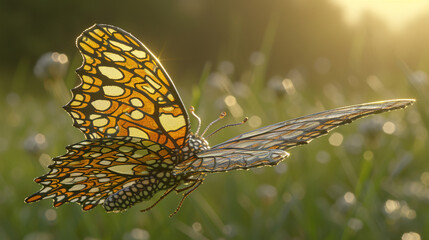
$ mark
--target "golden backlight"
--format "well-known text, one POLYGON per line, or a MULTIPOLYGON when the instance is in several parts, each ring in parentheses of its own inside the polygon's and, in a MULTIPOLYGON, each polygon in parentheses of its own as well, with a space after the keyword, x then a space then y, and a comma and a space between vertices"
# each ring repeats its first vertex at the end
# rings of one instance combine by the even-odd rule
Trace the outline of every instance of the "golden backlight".
POLYGON ((363 14, 371 14, 381 19, 393 30, 401 30, 408 23, 412 21, 426 11, 427 12, 429 8, 429 1, 425 0, 330 0, 334 3, 342 7, 344 11, 344 17, 347 22, 352 24, 358 22, 363 14))

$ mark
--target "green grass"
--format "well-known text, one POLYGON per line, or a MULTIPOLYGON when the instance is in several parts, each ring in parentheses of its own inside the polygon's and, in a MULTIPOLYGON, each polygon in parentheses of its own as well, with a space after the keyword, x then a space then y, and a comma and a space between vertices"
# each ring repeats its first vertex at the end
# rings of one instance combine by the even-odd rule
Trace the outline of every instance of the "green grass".
MULTIPOLYGON (((370 117, 334 131, 341 133, 344 138, 342 145, 337 147, 329 144, 330 134, 311 143, 291 150, 291 157, 278 166, 261 168, 249 171, 238 171, 208 175, 204 184, 187 199, 178 214, 169 218, 181 198, 174 193, 149 212, 141 213, 151 203, 140 203, 122 214, 106 214, 101 206, 84 213, 77 204, 69 204, 53 209, 50 199, 29 205, 23 202, 24 198, 40 188, 32 179, 45 173, 49 158, 65 153, 64 146, 83 140, 83 135, 71 125, 71 119, 61 108, 61 102, 54 93, 43 90, 41 81, 40 88, 35 91, 24 90, 25 83, 31 80, 29 68, 21 67, 16 74, 15 82, 16 86, 5 92, 0 103, 1 124, 0 149, 0 239, 149 239, 175 239, 179 238, 204 239, 398 239, 406 232, 416 232, 424 239, 429 237, 428 221, 429 179, 420 177, 428 172, 427 115, 427 99, 401 77, 393 78, 389 89, 383 89, 384 93, 368 90, 369 86, 363 84, 359 92, 347 82, 331 82, 325 83, 339 94, 337 101, 318 87, 310 87, 317 76, 307 78, 305 88, 297 86, 295 94, 291 95, 265 86, 268 78, 264 70, 270 67, 267 62, 259 66, 249 66, 250 77, 257 86, 243 82, 249 88, 241 94, 228 76, 223 88, 213 88, 211 73, 216 72, 216 68, 209 65, 202 71, 200 85, 186 88, 180 81, 175 81, 179 91, 184 97, 187 107, 191 103, 198 107, 197 112, 206 124, 224 110, 230 110, 222 102, 226 95, 232 94, 246 114, 235 118, 230 115, 225 122, 238 122, 245 116, 258 116, 262 121, 261 126, 291 118, 343 105, 384 99, 386 95, 417 98, 417 104, 406 109, 384 114, 379 118, 381 122, 391 121, 395 123, 397 131, 391 135, 383 133, 380 127, 375 127, 377 117, 370 117), (37 134, 42 134, 46 141, 38 145, 33 142, 37 134), (390 213, 385 210, 386 206, 390 206, 390 213)), ((247 124, 241 127, 229 128, 214 136, 209 142, 213 145, 252 128, 247 124)), ((264 45, 261 53, 266 53, 271 50, 264 45)), ((72 82, 73 75, 68 73, 67 83, 72 82)), ((269 30, 266 45, 273 33, 269 30)), ((388 75, 378 78, 386 79, 388 75)))

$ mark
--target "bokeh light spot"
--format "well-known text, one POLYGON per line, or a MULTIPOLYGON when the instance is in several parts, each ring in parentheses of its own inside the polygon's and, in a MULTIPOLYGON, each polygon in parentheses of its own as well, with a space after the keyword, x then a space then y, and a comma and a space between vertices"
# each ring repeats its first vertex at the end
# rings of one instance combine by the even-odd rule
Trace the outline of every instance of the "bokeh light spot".
POLYGON ((406 232, 408 233, 404 233, 401 238, 403 240, 421 240, 421 238, 419 234, 415 232, 406 232))
POLYGON ((420 180, 424 185, 429 186, 429 172, 425 172, 421 174, 420 179, 420 180))
POLYGON ((274 186, 266 184, 261 184, 257 189, 257 193, 261 199, 265 200, 266 201, 270 201, 276 197, 277 195, 277 190, 274 186))
POLYGON ((368 150, 364 152, 363 157, 365 160, 372 160, 374 156, 373 152, 369 150, 368 150))
POLYGON ((351 192, 346 192, 344 195, 344 201, 349 204, 354 204, 356 201, 355 195, 351 192))
POLYGON ((277 174, 284 174, 287 170, 287 164, 285 162, 281 162, 275 166, 274 169, 277 174))
POLYGON ((224 101, 232 115, 232 116, 236 118, 244 116, 243 115, 243 110, 239 104, 238 104, 236 99, 234 96, 230 95, 229 95, 224 98, 224 101))
POLYGON ((258 66, 261 65, 265 63, 265 55, 261 52, 257 51, 252 53, 249 60, 250 60, 251 64, 256 65, 254 66, 258 66))
POLYGON ((257 128, 261 126, 262 122, 262 120, 259 116, 255 115, 254 115, 250 117, 248 121, 249 126, 253 128, 257 128))
POLYGON ((45 167, 50 166, 48 165, 52 164, 52 160, 51 158, 48 154, 44 153, 42 153, 39 158, 39 160, 38 158, 40 164, 45 167))
POLYGON ((317 152, 316 157, 317 161, 324 164, 324 163, 328 163, 329 162, 331 158, 330 154, 326 151, 322 150, 322 151, 317 152))
POLYGON ((389 214, 393 213, 394 211, 398 211, 400 207, 400 203, 399 202, 395 200, 390 200, 390 199, 386 201, 384 207, 385 212, 389 214))
POLYGON ((230 107, 236 104, 237 104, 236 98, 234 96, 230 95, 229 95, 225 97, 224 101, 227 106, 230 107))
POLYGON ((47 210, 46 210, 44 214, 46 219, 49 221, 53 221, 56 220, 57 216, 57 214, 55 210, 53 209, 49 209, 47 210))
POLYGON ((36 144, 41 145, 45 143, 45 139, 46 140, 44 135, 40 133, 39 133, 35 135, 34 139, 36 143, 36 144))
POLYGON ((192 229, 196 232, 200 232, 202 230, 202 226, 201 223, 197 222, 194 222, 192 225, 192 229))
POLYGON ((224 74, 229 75, 234 73, 234 66, 232 62, 228 61, 222 61, 221 63, 220 61, 218 68, 219 72, 223 73, 224 74))
POLYGON ((340 146, 342 144, 343 140, 344 139, 342 134, 338 133, 333 133, 329 138, 329 143, 333 146, 340 146))
POLYGON ((286 78, 282 80, 282 85, 288 95, 294 95, 296 92, 296 90, 293 83, 291 79, 287 78, 286 78))
POLYGON ((371 89, 375 91, 376 92, 381 92, 386 88, 383 85, 383 84, 380 79, 376 76, 374 75, 372 75, 367 78, 367 83, 371 89))
POLYGON ((150 239, 150 235, 149 234, 146 230, 138 228, 135 228, 131 230, 130 234, 133 239, 140 240, 146 240, 150 239))
POLYGON ((6 100, 7 104, 12 107, 17 107, 19 105, 20 101, 21 98, 19 97, 21 96, 16 93, 12 92, 8 94, 7 93, 6 100))
POLYGON ((388 134, 392 134, 394 133, 396 129, 396 125, 392 122, 390 121, 388 121, 384 123, 382 128, 385 133, 388 134))
POLYGON ((363 225, 362 221, 359 219, 355 218, 351 218, 348 222, 348 224, 349 228, 350 228, 355 231, 357 231, 361 229, 362 229, 363 225))

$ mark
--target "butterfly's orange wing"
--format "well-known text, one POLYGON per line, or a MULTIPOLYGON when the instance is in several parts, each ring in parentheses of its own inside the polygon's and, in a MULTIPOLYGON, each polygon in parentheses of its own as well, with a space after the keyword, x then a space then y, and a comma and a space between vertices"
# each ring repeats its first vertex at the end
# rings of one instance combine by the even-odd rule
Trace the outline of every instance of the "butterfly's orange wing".
POLYGON ((82 131, 88 139, 128 136, 151 140, 173 149, 182 147, 189 130, 189 120, 185 109, 172 81, 156 57, 136 38, 122 29, 108 25, 95 25, 82 33, 77 39, 76 44, 82 55, 84 60, 83 64, 77 71, 82 81, 81 85, 72 90, 74 98, 64 107, 74 120, 74 125, 82 131))
POLYGON ((82 203, 84 211, 104 202, 104 206, 107 211, 121 211, 136 203, 149 198, 157 191, 170 188, 180 183, 181 179, 170 174, 172 168, 182 158, 181 151, 189 132, 189 121, 186 111, 173 83, 157 59, 143 44, 130 34, 119 28, 107 25, 94 25, 82 33, 77 39, 76 44, 85 60, 77 72, 83 82, 73 90, 73 98, 64 108, 72 116, 75 126, 83 132, 88 140, 67 147, 68 151, 65 155, 55 158, 49 173, 34 180, 44 186, 41 190, 27 198, 25 202, 34 202, 42 199, 53 198, 55 207, 68 202, 82 203))
POLYGON ((122 210, 133 205, 135 203, 150 198, 158 189, 159 182, 164 182, 164 186, 168 188, 168 184, 164 174, 160 177, 152 174, 155 172, 161 173, 167 169, 173 167, 174 162, 172 153, 167 149, 157 143, 139 138, 124 137, 119 138, 89 139, 67 147, 68 152, 64 155, 53 159, 54 163, 50 167, 50 172, 45 175, 35 179, 35 182, 40 183, 43 187, 40 191, 27 198, 25 202, 32 202, 44 199, 48 199, 53 198, 55 208, 67 202, 76 202, 82 205, 84 210, 88 210, 105 201, 110 196, 120 190, 145 184, 138 190, 143 193, 140 197, 138 193, 133 198, 138 198, 134 202, 130 202, 127 206, 117 210, 122 210))

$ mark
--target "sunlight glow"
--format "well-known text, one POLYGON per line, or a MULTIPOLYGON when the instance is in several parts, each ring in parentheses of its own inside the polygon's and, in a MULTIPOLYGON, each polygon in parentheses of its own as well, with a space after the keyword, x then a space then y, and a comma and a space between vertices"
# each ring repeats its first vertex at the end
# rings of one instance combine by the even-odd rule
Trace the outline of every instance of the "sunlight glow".
POLYGON ((369 13, 381 19, 393 30, 400 30, 417 17, 425 12, 427 12, 429 7, 429 1, 425 0, 330 0, 334 3, 343 8, 345 20, 349 23, 353 24, 359 21, 363 14, 369 13))

